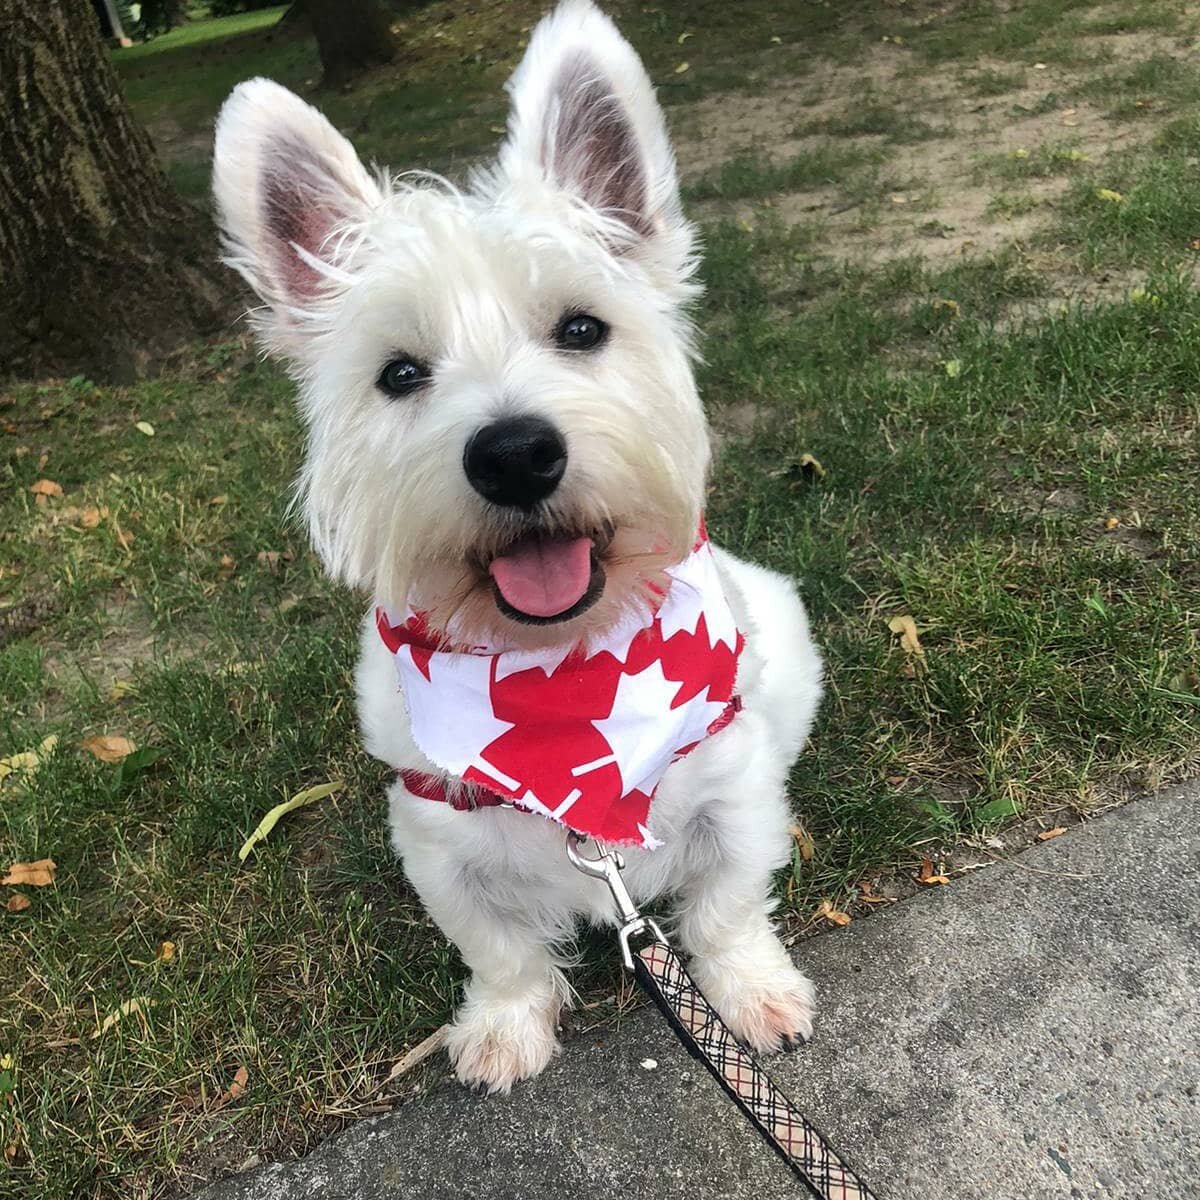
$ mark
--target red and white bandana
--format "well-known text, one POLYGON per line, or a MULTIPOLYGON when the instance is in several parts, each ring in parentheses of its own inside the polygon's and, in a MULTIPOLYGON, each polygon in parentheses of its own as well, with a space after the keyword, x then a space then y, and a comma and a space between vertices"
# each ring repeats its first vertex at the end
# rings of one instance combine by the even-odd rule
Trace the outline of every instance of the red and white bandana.
POLYGON ((650 806, 664 771, 709 735, 727 726, 739 706, 733 692, 743 640, 722 590, 710 548, 703 531, 690 557, 667 571, 672 580, 659 607, 641 622, 627 622, 585 647, 532 651, 440 650, 421 613, 409 611, 401 621, 381 607, 375 612, 381 637, 394 655, 416 745, 432 762, 458 779, 495 793, 578 832, 611 843, 658 847, 648 825, 650 806))

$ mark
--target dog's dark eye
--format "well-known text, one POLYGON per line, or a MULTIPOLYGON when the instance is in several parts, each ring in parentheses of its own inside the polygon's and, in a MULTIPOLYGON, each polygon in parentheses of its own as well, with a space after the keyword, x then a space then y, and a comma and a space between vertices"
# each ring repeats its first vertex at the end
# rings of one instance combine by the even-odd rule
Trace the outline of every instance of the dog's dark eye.
POLYGON ((575 313, 562 318, 556 330, 556 343, 560 349, 575 351, 590 350, 602 344, 608 333, 608 326, 597 318, 588 314, 575 313))
POLYGON ((377 382, 381 390, 392 396, 404 396, 410 394, 430 379, 431 375, 428 367, 421 363, 407 358, 397 358, 387 363, 380 375, 377 382))

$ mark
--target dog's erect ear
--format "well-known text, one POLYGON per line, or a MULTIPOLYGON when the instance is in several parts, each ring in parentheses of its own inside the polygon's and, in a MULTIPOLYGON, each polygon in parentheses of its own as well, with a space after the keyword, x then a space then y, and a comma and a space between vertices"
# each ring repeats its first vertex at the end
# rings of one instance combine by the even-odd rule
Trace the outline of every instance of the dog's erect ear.
POLYGON ((566 0, 534 30, 525 56, 508 85, 512 101, 507 140, 500 153, 500 170, 517 186, 532 176, 581 199, 608 218, 619 221, 639 240, 685 230, 680 206, 674 157, 651 81, 635 51, 612 23, 590 0, 566 0))
POLYGON ((294 316, 339 278, 340 234, 362 219, 381 199, 380 189, 360 162, 349 142, 314 108, 280 85, 259 77, 239 85, 225 102, 217 122, 214 156, 214 194, 224 234, 227 258, 272 309, 283 327, 294 322, 294 316))

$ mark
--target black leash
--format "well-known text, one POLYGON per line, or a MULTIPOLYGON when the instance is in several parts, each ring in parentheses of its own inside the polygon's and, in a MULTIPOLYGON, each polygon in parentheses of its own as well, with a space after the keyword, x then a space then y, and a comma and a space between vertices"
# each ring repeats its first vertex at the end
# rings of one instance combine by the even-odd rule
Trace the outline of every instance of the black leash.
POLYGON ((640 914, 621 879, 622 860, 617 852, 601 850, 599 859, 583 858, 578 849, 585 839, 571 832, 567 840, 568 859, 580 870, 609 884, 620 918, 618 940, 625 964, 655 1003, 685 1048, 709 1071, 732 1100, 817 1200, 879 1200, 859 1176, 839 1157, 825 1137, 774 1082, 753 1056, 741 1045, 702 994, 656 923, 640 914), (642 933, 650 938, 636 953, 631 948, 631 938, 642 933))

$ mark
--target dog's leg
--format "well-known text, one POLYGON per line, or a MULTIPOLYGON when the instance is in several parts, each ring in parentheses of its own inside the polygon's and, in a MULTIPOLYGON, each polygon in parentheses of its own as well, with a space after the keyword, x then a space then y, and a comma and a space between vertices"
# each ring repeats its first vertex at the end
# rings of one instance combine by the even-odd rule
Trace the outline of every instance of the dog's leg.
POLYGON ((814 1008, 814 986, 795 966, 776 935, 769 916, 776 904, 771 894, 771 874, 788 852, 786 803, 781 795, 765 806, 760 800, 751 812, 721 803, 708 804, 692 821, 687 835, 692 867, 679 891, 678 934, 684 949, 693 957, 688 967, 699 987, 737 1036, 757 1051, 772 1052, 811 1037, 814 1008))
POLYGON ((488 880, 472 865, 452 864, 443 856, 413 854, 406 858, 406 872, 432 918, 457 947, 471 973, 463 999, 448 1030, 447 1049, 460 1082, 492 1092, 507 1092, 515 1082, 539 1073, 558 1051, 557 1024, 560 1011, 569 998, 570 988, 552 950, 553 941, 570 930, 550 929, 538 921, 535 909, 504 902, 503 896, 518 891, 499 880, 488 880))

